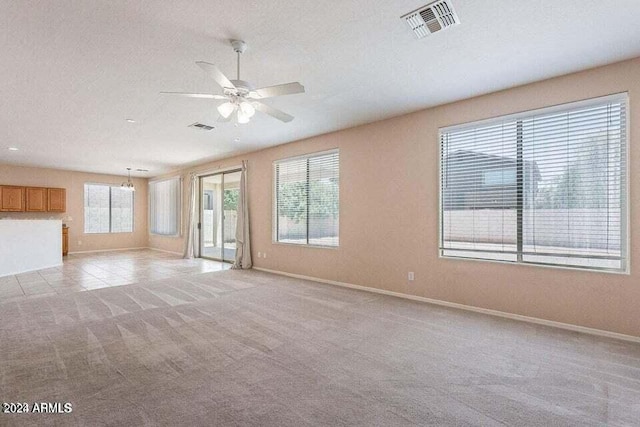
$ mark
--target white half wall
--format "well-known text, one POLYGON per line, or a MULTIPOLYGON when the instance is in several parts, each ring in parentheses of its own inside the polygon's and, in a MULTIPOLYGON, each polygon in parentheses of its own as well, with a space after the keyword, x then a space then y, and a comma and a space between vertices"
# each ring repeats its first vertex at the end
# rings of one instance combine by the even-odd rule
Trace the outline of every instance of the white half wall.
POLYGON ((0 277, 62 265, 62 220, 0 220, 0 277))

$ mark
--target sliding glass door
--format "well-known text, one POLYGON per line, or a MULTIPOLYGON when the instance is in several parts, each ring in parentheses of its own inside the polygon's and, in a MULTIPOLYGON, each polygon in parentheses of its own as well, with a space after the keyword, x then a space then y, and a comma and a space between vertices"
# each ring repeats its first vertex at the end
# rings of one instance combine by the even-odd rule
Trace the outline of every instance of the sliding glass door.
POLYGON ((224 183, 223 188, 223 239, 223 260, 228 261, 235 261, 236 249, 236 235, 237 213, 237 206, 239 195, 241 171, 223 174, 224 183))
POLYGON ((203 258, 219 259, 223 259, 222 231, 220 225, 222 218, 222 211, 220 203, 222 190, 222 174, 200 178, 201 197, 200 224, 201 236, 200 240, 201 244, 201 248, 200 252, 203 258))
POLYGON ((240 170, 200 177, 200 235, 201 257, 206 258, 231 262, 235 261, 236 245, 235 235, 236 231, 237 203, 239 194, 240 170))

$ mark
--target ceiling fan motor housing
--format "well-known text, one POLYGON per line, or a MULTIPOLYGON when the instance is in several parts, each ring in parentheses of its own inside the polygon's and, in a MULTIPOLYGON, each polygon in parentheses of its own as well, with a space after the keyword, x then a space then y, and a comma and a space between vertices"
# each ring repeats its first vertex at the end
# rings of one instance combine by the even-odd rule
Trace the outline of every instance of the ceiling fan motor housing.
POLYGON ((225 89, 225 94, 236 94, 241 96, 245 96, 255 89, 253 87, 249 82, 242 80, 230 80, 233 85, 235 86, 236 90, 230 89, 225 89))

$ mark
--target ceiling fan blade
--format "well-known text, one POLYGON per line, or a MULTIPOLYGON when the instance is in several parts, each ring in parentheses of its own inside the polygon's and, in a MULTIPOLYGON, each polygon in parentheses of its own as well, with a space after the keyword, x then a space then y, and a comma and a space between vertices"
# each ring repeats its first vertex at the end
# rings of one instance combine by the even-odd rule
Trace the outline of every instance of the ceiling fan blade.
POLYGON ((201 61, 196 62, 196 64, 207 73, 210 77, 214 79, 218 85, 219 85, 223 88, 236 89, 236 88, 226 76, 220 71, 218 67, 213 64, 201 61))
POLYGON ((201 98, 214 99, 221 100, 228 99, 227 97, 222 95, 208 94, 193 93, 177 92, 160 92, 160 94, 167 95, 173 95, 194 98, 201 98))
POLYGON ((255 101, 251 103, 254 105, 255 109, 271 116, 286 123, 292 121, 294 117, 275 108, 270 106, 271 105, 264 104, 260 102, 255 101))
POLYGON ((290 83, 272 86, 258 89, 252 92, 250 97, 256 99, 261 99, 273 97, 278 96, 294 94, 301 93, 305 92, 304 86, 297 82, 290 83))

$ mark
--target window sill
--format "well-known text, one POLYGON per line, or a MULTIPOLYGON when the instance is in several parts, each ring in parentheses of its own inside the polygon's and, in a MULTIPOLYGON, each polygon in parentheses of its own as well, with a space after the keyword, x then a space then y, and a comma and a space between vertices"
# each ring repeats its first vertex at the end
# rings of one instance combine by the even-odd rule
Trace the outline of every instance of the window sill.
POLYGON ((96 233, 90 232, 86 232, 86 231, 82 233, 86 235, 112 235, 127 234, 131 234, 135 233, 133 231, 119 232, 94 232, 96 233))
POLYGON ((169 235, 160 234, 152 233, 150 231, 149 235, 154 237, 171 238, 175 239, 179 238, 183 238, 181 234, 169 235))
POLYGON ((328 246, 322 245, 302 244, 290 243, 275 241, 271 240, 273 245, 278 245, 294 247, 308 248, 319 249, 323 249, 336 250, 340 249, 340 246, 328 246))
POLYGON ((482 262, 507 265, 529 267, 566 270, 587 272, 592 273, 601 273, 617 275, 624 275, 628 276, 631 274, 629 267, 625 270, 618 270, 602 268, 577 267, 573 266, 557 265, 529 262, 522 262, 476 258, 459 257, 448 255, 443 255, 440 253, 438 258, 455 261, 465 261, 482 262))

